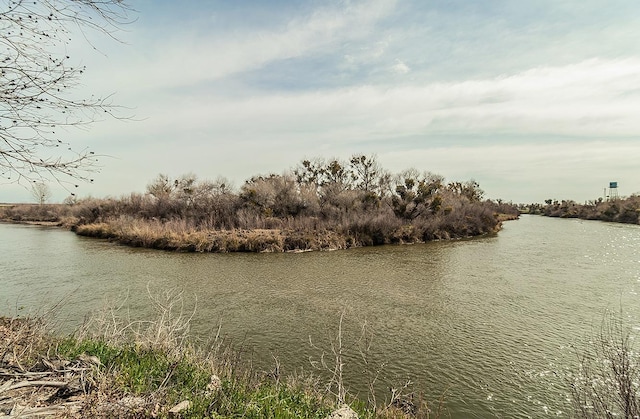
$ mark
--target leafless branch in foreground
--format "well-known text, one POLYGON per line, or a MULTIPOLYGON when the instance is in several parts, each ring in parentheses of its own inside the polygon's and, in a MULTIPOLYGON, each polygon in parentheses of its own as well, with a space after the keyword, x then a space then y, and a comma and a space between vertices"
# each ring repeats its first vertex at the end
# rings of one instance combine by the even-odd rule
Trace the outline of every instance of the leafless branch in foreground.
POLYGON ((90 31, 113 37, 114 32, 129 21, 130 6, 119 0, 64 0, 14 1, 0 0, 0 128, 0 178, 7 183, 41 182, 52 180, 68 186, 75 184, 77 180, 92 181, 91 174, 98 170, 96 153, 88 148, 76 149, 64 139, 65 129, 71 127, 82 128, 104 116, 115 117, 118 107, 112 103, 110 95, 78 98, 76 89, 86 68, 72 65, 72 59, 65 51, 73 31, 78 29, 84 38, 90 31))

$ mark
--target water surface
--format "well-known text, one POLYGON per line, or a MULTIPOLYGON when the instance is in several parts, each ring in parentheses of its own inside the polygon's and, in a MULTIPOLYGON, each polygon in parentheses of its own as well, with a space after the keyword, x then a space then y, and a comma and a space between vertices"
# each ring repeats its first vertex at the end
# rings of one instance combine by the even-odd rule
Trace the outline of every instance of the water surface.
POLYGON ((373 335, 369 359, 370 367, 384 365, 382 378, 396 385, 410 378, 429 401, 445 393, 452 417, 532 417, 569 415, 566 386, 558 375, 575 359, 571 347, 597 328, 606 309, 620 310, 620 306, 634 323, 640 312, 636 297, 640 283, 640 230, 638 226, 527 216, 507 224, 497 236, 479 239, 296 254, 186 254, 123 247, 106 241, 84 238, 59 229, 0 224, 0 314, 11 315, 44 310, 62 301, 56 315, 68 328, 78 325, 87 313, 109 301, 125 301, 132 316, 151 316, 149 296, 174 288, 184 289, 188 310, 198 301, 193 323, 194 334, 204 340, 221 325, 223 333, 248 350, 256 366, 270 368, 276 355, 287 372, 301 368, 311 370, 309 358, 317 359, 321 352, 309 345, 309 338, 320 347, 327 347, 330 337, 335 334, 341 311, 346 311, 344 339, 351 355, 347 361, 347 383, 354 393, 366 391, 367 373, 356 349, 363 323, 373 335))

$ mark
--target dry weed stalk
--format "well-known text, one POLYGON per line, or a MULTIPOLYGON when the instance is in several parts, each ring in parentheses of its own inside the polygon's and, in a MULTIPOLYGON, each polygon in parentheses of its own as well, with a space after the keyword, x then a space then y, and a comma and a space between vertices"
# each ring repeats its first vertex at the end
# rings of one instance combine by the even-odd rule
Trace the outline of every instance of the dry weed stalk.
POLYGON ((149 326, 143 333, 143 342, 147 342, 152 347, 160 347, 166 350, 184 347, 189 335, 190 324, 195 314, 197 307, 197 297, 194 296, 195 300, 193 310, 189 313, 185 313, 184 297, 184 290, 180 290, 172 289, 165 291, 162 298, 153 297, 147 285, 148 295, 154 305, 159 316, 157 320, 149 322, 149 326))
POLYGON ((12 364, 16 366, 23 372, 27 370, 31 365, 27 365, 37 361, 37 355, 41 350, 44 344, 43 336, 46 325, 40 320, 24 318, 16 318, 10 319, 1 317, 0 320, 0 363, 12 364))
POLYGON ((346 345, 344 336, 346 311, 345 307, 340 314, 336 335, 331 337, 329 352, 323 350, 314 344, 310 335, 309 342, 312 348, 320 352, 319 359, 315 360, 310 357, 309 361, 314 368, 322 373, 329 373, 329 378, 324 387, 324 393, 333 397, 338 406, 343 405, 349 398, 348 390, 344 382, 345 364, 345 358, 349 357, 357 352, 364 367, 362 372, 366 375, 367 380, 369 409, 374 412, 376 417, 387 418, 440 418, 446 415, 445 399, 446 391, 437 402, 437 408, 431 409, 426 401, 419 395, 414 392, 414 383, 409 379, 404 380, 401 385, 393 385, 394 379, 384 376, 385 368, 388 364, 385 360, 379 363, 373 362, 372 347, 374 333, 367 322, 363 321, 360 326, 360 333, 352 346, 346 345), (382 383, 389 389, 390 394, 384 402, 378 402, 376 395, 382 383))
POLYGON ((583 352, 578 354, 579 370, 570 383, 570 390, 574 407, 579 416, 585 418, 640 418, 640 357, 634 346, 634 335, 629 327, 625 326, 621 314, 606 313, 599 331, 583 352))
POLYGON ((315 361, 311 358, 309 360, 312 366, 318 370, 328 372, 331 376, 326 385, 325 389, 326 393, 335 397, 338 406, 344 404, 346 399, 347 391, 343 380, 345 348, 343 346, 343 323, 346 313, 346 309, 343 309, 340 316, 337 333, 335 337, 331 339, 330 344, 332 359, 329 360, 325 351, 321 349, 313 343, 311 336, 309 336, 309 342, 312 348, 321 351, 319 360, 315 361))
POLYGON ((128 309, 124 309, 128 296, 118 306, 107 305, 102 309, 92 314, 78 331, 75 337, 81 340, 85 338, 97 338, 111 344, 121 345, 127 342, 133 342, 139 346, 162 350, 168 353, 180 352, 185 348, 189 336, 190 324, 197 307, 197 298, 192 311, 187 312, 185 306, 184 290, 173 288, 167 290, 155 297, 147 284, 147 292, 155 313, 155 320, 132 320, 128 309), (126 311, 125 316, 121 314, 126 311))

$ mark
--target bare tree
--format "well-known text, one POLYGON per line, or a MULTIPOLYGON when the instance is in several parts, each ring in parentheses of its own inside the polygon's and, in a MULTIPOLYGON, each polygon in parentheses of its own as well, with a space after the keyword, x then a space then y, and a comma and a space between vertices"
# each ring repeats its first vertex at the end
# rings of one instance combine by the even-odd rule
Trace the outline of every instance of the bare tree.
POLYGON ((73 30, 78 30, 84 38, 92 30, 111 37, 118 26, 127 22, 130 9, 122 0, 0 0, 0 47, 2 51, 0 58, 0 177, 9 182, 56 180, 60 183, 68 184, 74 179, 90 181, 90 174, 96 170, 96 154, 88 149, 77 150, 65 141, 60 130, 72 126, 83 126, 96 120, 99 114, 113 114, 114 107, 109 96, 101 97, 78 98, 74 90, 86 68, 74 66, 65 51, 73 30))
POLYGON ((177 180, 173 181, 170 179, 168 175, 160 173, 147 187, 147 193, 153 196, 159 200, 166 200, 170 199, 175 190, 177 186, 178 182, 177 180))
POLYGON ((357 155, 353 155, 350 160, 350 165, 357 187, 365 192, 372 192, 377 185, 376 184, 382 169, 375 156, 357 155))
POLYGON ((44 205, 51 197, 51 191, 49 187, 46 183, 40 182, 34 182, 31 187, 31 193, 36 202, 40 205, 44 205))

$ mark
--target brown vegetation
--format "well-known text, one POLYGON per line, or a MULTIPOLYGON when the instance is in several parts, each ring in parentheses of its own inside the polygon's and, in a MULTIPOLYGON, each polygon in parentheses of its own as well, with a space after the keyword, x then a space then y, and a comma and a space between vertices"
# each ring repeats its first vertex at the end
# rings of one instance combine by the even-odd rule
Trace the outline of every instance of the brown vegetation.
POLYGON ((504 218, 517 218, 517 209, 512 205, 483 200, 483 192, 475 181, 446 183, 441 176, 413 169, 394 175, 384 171, 373 157, 355 156, 348 162, 336 160, 306 160, 290 172, 280 175, 255 176, 247 181, 235 192, 223 178, 214 182, 198 180, 195 175, 186 175, 176 179, 161 174, 148 185, 146 194, 132 194, 120 198, 69 200, 66 205, 17 206, 0 211, 0 218, 14 221, 55 220, 82 235, 112 239, 126 245, 186 251, 211 252, 245 251, 249 252, 322 250, 397 243, 411 243, 443 239, 461 238, 495 233, 504 218))
POLYGON ((547 206, 533 206, 534 210, 533 213, 541 214, 552 217, 575 218, 632 224, 640 224, 640 195, 635 194, 627 198, 607 200, 600 199, 589 201, 584 204, 579 204, 574 201, 568 200, 559 201, 550 199, 545 202, 547 206))
POLYGON ((35 320, 0 318, 0 415, 9 415, 1 417, 71 417, 79 411, 86 394, 94 384, 91 377, 96 365, 91 357, 85 356, 71 361, 48 357, 46 353, 49 345, 42 322, 35 320))

